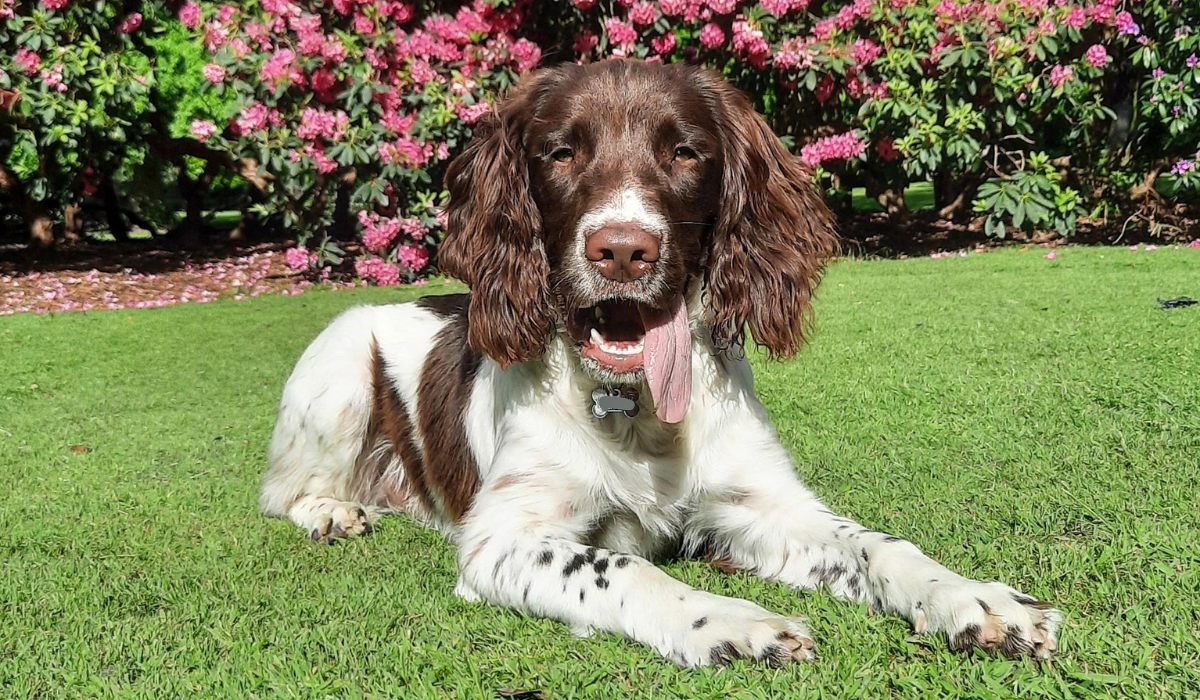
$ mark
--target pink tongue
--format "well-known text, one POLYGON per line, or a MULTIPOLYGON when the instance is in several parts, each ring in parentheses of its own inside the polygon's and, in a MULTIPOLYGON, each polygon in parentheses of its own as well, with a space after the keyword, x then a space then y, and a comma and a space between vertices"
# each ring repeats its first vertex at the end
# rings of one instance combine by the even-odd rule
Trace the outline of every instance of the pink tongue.
POLYGON ((684 417, 690 401, 691 378, 690 333, 684 300, 680 295, 671 311, 650 310, 642 306, 642 321, 646 332, 643 353, 643 363, 647 381, 656 407, 656 415, 665 423, 679 423, 684 417))

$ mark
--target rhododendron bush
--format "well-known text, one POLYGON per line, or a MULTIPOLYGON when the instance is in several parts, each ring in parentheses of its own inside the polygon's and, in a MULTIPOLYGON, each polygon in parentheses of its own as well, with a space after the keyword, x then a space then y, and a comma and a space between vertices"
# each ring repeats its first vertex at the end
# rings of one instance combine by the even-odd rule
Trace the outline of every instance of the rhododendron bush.
POLYGON ((327 3, 265 0, 259 5, 204 7, 190 2, 180 9, 180 21, 196 30, 213 56, 203 73, 215 91, 234 93, 234 111, 220 124, 198 119, 192 125, 193 136, 210 147, 256 157, 274 181, 262 213, 297 233, 303 246, 288 259, 296 270, 342 264, 346 251, 336 242, 358 231, 359 254, 353 269, 358 276, 384 286, 413 279, 429 265, 431 247, 441 233, 441 174, 450 155, 462 147, 474 123, 490 108, 487 98, 510 85, 517 75, 536 66, 541 54, 536 45, 515 35, 523 20, 522 10, 479 3, 463 5, 451 13, 430 12, 428 7, 391 0, 336 0, 327 3))
POLYGON ((107 191, 107 180, 127 156, 127 143, 139 141, 144 115, 151 110, 150 59, 133 44, 132 37, 140 31, 145 17, 166 12, 162 3, 139 3, 135 11, 102 2, 85 4, 66 0, 44 0, 39 4, 0 0, 0 186, 8 203, 29 221, 33 237, 47 244, 51 239, 49 205, 63 197, 73 198, 107 191))
MULTIPOLYGON (((14 213, 23 220, 34 243, 51 245, 56 235, 80 235, 83 212, 90 209, 114 237, 125 238, 131 222, 155 232, 175 227, 181 196, 175 184, 189 170, 188 154, 215 157, 173 124, 186 113, 224 112, 221 100, 196 93, 189 57, 202 50, 175 19, 175 11, 169 2, 114 3, 103 0, 44 0, 18 3, 0 0, 0 214, 14 213)), ((212 164, 217 172, 233 164, 219 157, 212 164)))
POLYGON ((622 0, 613 4, 576 0, 578 37, 570 42, 585 59, 617 54, 653 60, 700 62, 717 68, 756 98, 778 133, 791 136, 802 159, 838 191, 861 185, 895 216, 905 217, 904 186, 921 180, 934 183, 938 213, 945 217, 984 216, 989 233, 1003 235, 1012 228, 1073 230, 1085 207, 1116 196, 1111 175, 1158 174, 1169 159, 1177 173, 1195 173, 1200 134, 1195 97, 1198 82, 1196 24, 1200 19, 1200 3, 1171 0, 758 0, 750 3, 733 0, 622 0))
POLYGON ((327 276, 335 271, 385 285, 408 281, 433 268, 443 223, 445 163, 464 147, 474 124, 505 89, 542 60, 595 61, 618 57, 706 64, 747 91, 778 133, 824 185, 836 210, 847 212, 850 188, 862 187, 896 220, 910 216, 903 194, 914 183, 931 182, 936 196, 935 217, 981 222, 992 236, 1039 229, 1071 234, 1083 215, 1118 220, 1164 202, 1162 191, 1189 198, 1200 186, 1200 116, 1195 95, 1200 82, 1200 3, 1176 0, 479 0, 267 0, 229 5, 191 0, 140 4, 136 13, 102 1, 39 0, 37 5, 0 0, 0 130, 0 142, 23 144, 21 158, 9 157, 6 176, 42 201, 92 196, 116 149, 105 144, 141 137, 139 111, 162 113, 153 71, 161 59, 143 47, 146 34, 168 21, 202 47, 204 60, 188 69, 206 97, 182 125, 207 177, 218 167, 237 173, 256 186, 251 217, 301 241, 287 258, 294 270, 327 276), (84 16, 96 32, 81 32, 84 16))

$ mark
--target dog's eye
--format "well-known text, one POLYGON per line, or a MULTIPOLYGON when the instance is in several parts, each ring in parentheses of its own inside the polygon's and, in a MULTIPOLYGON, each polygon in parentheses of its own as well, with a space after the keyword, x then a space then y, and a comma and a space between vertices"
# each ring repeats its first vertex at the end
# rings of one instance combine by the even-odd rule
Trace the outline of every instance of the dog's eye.
POLYGON ((674 152, 674 160, 679 161, 689 161, 696 160, 698 157, 697 153, 691 148, 684 146, 678 146, 674 152))
POLYGON ((553 160, 559 163, 568 163, 573 161, 574 155, 573 149, 566 147, 562 147, 553 151, 550 155, 553 160))

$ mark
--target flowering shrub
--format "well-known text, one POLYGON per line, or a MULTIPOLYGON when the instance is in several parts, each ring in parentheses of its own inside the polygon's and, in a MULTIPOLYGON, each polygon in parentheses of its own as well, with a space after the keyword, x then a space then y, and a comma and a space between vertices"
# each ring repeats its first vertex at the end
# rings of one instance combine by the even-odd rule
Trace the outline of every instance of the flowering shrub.
POLYGON ((153 78, 149 58, 134 41, 145 21, 166 12, 161 2, 140 3, 132 13, 112 4, 50 0, 18 6, 11 0, 0 0, 0 143, 9 146, 0 150, 0 189, 29 224, 34 239, 46 245, 52 241, 51 218, 46 205, 64 199, 73 200, 107 189, 115 172, 140 155, 130 152, 129 144, 141 141, 146 114, 153 109, 150 98, 153 78))
POLYGON ((1081 217, 1101 206, 1127 210, 1145 203, 1158 175, 1171 173, 1184 195, 1200 187, 1200 35, 1200 3, 1176 0, 585 0, 532 5, 530 0, 273 0, 227 5, 189 0, 142 3, 132 12, 107 2, 0 0, 0 144, 10 144, 0 175, 5 197, 33 211, 39 203, 111 196, 112 183, 147 158, 143 144, 185 135, 191 147, 168 149, 189 159, 174 165, 196 183, 227 171, 252 180, 260 195, 250 214, 300 237, 301 247, 287 259, 294 270, 329 276, 331 266, 381 284, 409 281, 428 269, 443 227, 441 174, 496 96, 540 61, 543 47, 558 60, 592 61, 615 57, 699 63, 713 67, 749 93, 775 129, 833 193, 861 186, 893 216, 906 217, 904 190, 914 182, 933 182, 939 217, 978 217, 993 236, 1037 228, 1071 233, 1081 217), (189 36, 197 53, 184 64, 168 62, 161 36, 189 36))
MULTIPOLYGON (((17 4, 10 0, 0 0, 0 210, 14 211, 24 220, 35 243, 53 244, 59 220, 66 235, 79 235, 83 208, 101 211, 109 232, 120 239, 128 234, 128 220, 154 232, 175 228, 181 201, 197 190, 192 181, 178 188, 176 182, 206 168, 195 156, 211 158, 216 155, 198 147, 181 125, 189 118, 226 110, 220 97, 198 91, 192 63, 203 50, 176 21, 169 2, 148 2, 125 6, 104 1, 50 0, 17 4)), ((214 173, 232 169, 230 162, 218 159, 211 164, 214 173)), ((189 206, 189 220, 200 209, 189 206)))
POLYGON ((186 2, 179 10, 179 21, 196 31, 213 57, 202 73, 214 92, 232 95, 233 110, 218 122, 198 120, 190 125, 195 139, 238 156, 252 154, 273 179, 262 213, 298 234, 302 247, 288 262, 296 271, 342 264, 345 253, 333 240, 349 238, 356 228, 360 236, 354 273, 383 286, 414 279, 429 264, 430 248, 442 228, 440 176, 444 162, 468 139, 471 126, 488 110, 488 98, 538 63, 540 51, 532 42, 514 36, 523 19, 521 7, 504 9, 479 2, 442 14, 428 6, 390 0, 335 0, 329 3, 264 0, 260 5, 212 7, 186 2))
POLYGON ((910 182, 933 181, 940 215, 950 218, 973 210, 986 217, 988 231, 1002 236, 1009 228, 1056 228, 1066 234, 1074 230, 1083 203, 1116 194, 1097 177, 1112 170, 1149 170, 1169 154, 1190 154, 1175 164, 1175 171, 1195 178, 1200 132, 1193 93, 1197 77, 1197 4, 1170 0, 928 0, 662 0, 656 3, 622 0, 612 5, 576 0, 576 50, 584 60, 607 55, 701 62, 715 67, 755 96, 779 133, 796 136, 802 159, 837 188, 859 185, 903 216, 903 190, 910 182), (1139 87, 1129 76, 1139 66, 1147 71, 1136 99, 1141 118, 1130 124, 1120 102, 1139 87))

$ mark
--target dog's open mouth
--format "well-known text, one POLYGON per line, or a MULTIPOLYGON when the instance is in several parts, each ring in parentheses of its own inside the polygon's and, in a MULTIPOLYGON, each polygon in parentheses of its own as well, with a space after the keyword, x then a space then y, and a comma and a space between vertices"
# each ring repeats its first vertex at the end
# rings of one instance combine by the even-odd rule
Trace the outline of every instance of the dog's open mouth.
POLYGON ((691 380, 691 340, 686 308, 682 297, 677 297, 668 309, 658 309, 629 300, 619 299, 604 300, 592 306, 578 308, 567 314, 568 332, 578 345, 581 357, 617 381, 628 381, 640 378, 636 375, 643 370, 656 406, 656 412, 663 421, 674 423, 682 420, 690 398, 691 380))
POLYGON ((580 344, 580 355, 598 365, 603 369, 618 375, 630 374, 643 369, 643 353, 645 348, 646 328, 640 305, 635 302, 623 300, 607 300, 590 307, 577 309, 572 316, 571 334, 580 344))

